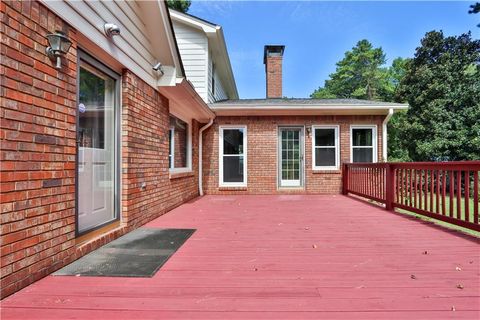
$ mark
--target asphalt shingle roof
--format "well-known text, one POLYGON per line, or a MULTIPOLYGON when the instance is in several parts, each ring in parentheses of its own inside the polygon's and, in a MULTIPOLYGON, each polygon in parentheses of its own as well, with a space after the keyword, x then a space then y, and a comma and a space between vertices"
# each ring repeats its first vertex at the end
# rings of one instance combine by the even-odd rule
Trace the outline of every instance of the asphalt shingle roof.
POLYGON ((245 105, 268 106, 272 106, 307 105, 323 105, 327 106, 331 105, 360 106, 405 106, 405 104, 393 103, 378 101, 365 100, 355 99, 322 99, 300 98, 271 98, 269 99, 247 99, 229 100, 225 100, 217 102, 210 104, 210 106, 236 105, 240 106, 245 105))

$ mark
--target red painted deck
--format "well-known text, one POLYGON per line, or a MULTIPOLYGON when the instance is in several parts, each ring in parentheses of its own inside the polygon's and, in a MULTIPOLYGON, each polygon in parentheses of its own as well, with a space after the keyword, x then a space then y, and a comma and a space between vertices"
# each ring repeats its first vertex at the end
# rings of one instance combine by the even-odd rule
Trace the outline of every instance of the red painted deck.
POLYGON ((182 206, 157 219, 147 226, 152 227, 194 228, 199 229, 153 278, 47 277, 2 301, 2 319, 253 319, 480 319, 479 250, 478 241, 391 213, 345 196, 207 196, 182 206))

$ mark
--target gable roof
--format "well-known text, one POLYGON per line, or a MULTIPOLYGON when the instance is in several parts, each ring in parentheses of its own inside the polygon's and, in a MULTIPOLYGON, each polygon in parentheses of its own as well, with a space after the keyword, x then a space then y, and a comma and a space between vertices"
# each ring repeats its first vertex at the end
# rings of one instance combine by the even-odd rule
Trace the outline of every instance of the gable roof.
POLYGON ((222 80, 222 84, 228 96, 234 99, 238 99, 238 93, 233 72, 230 61, 222 27, 213 23, 189 14, 184 13, 171 9, 170 10, 170 16, 172 20, 186 25, 201 31, 205 33, 209 41, 209 45, 213 57, 217 67, 216 69, 218 72, 222 80))
POLYGON ((297 98, 287 98, 273 99, 248 99, 226 100, 210 104, 209 107, 218 115, 246 116, 251 115, 319 115, 327 114, 332 115, 384 115, 388 114, 390 109, 394 111, 403 110, 408 108, 408 104, 392 103, 377 101, 354 99, 319 99, 297 98))

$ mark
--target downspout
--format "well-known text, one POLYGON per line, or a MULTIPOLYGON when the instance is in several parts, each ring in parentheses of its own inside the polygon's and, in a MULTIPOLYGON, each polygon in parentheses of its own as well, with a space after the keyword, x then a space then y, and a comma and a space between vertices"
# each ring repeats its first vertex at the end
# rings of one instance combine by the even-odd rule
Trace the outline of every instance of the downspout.
POLYGON ((382 135, 383 139, 382 140, 382 157, 383 162, 387 162, 387 124, 393 115, 394 111, 393 108, 390 108, 387 115, 384 120, 382 124, 382 135))
POLYGON ((202 166, 203 158, 203 132, 207 129, 213 124, 214 118, 211 118, 207 124, 200 128, 199 133, 199 176, 198 180, 199 186, 199 192, 200 196, 203 196, 203 164, 202 166))

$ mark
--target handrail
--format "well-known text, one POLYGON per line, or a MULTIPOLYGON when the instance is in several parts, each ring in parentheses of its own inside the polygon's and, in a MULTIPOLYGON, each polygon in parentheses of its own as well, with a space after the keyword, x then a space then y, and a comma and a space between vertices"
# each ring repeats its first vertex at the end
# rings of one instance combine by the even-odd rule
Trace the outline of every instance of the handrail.
POLYGON ((385 204, 386 210, 402 209, 474 230, 480 231, 479 216, 479 181, 480 161, 458 161, 454 162, 368 163, 347 163, 343 165, 343 194, 353 194, 385 204))

